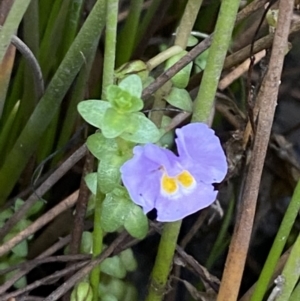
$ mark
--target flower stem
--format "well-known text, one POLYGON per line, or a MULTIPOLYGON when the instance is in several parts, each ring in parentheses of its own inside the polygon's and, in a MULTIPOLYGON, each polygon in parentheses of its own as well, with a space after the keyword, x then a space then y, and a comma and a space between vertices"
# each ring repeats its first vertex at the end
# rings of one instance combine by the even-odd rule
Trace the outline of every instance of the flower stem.
POLYGON ((150 286, 148 294, 146 301, 158 301, 162 300, 166 292, 165 291, 169 273, 171 269, 172 262, 180 229, 182 220, 165 224, 162 233, 158 251, 155 262, 154 268, 152 274, 150 286))
POLYGON ((218 84, 226 54, 231 40, 231 37, 240 1, 238 0, 222 0, 220 10, 215 29, 212 43, 210 47, 209 53, 200 88, 194 104, 194 111, 192 119, 193 122, 208 122, 214 102, 215 94, 216 93, 218 84))
MULTIPOLYGON (((150 285, 148 294, 145 301, 161 301, 165 295, 168 278, 170 272, 180 230, 182 222, 181 220, 175 222, 165 223, 164 226, 153 270, 152 272, 150 285)), ((190 16, 184 18, 181 22, 178 31, 182 35, 189 36, 190 32, 198 13, 202 1, 188 0, 184 14, 190 16), (199 9, 190 10, 190 8, 194 2, 200 3, 199 9), (191 23, 190 20, 194 20, 191 23)), ((173 55, 186 47, 187 39, 185 41, 180 38, 176 39, 180 41, 180 45, 175 45, 161 55, 156 57, 148 62, 147 65, 152 69, 166 59, 166 53, 169 55, 172 51, 176 52, 173 55)), ((164 87, 168 89, 168 85, 164 87)))

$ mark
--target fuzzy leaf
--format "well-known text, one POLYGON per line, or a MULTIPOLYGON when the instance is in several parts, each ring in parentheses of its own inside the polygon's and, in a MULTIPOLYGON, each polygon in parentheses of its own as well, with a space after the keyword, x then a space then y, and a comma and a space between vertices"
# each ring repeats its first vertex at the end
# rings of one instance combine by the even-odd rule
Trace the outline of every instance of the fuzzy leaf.
POLYGON ((119 195, 115 193, 108 193, 105 198, 102 204, 101 221, 101 225, 102 229, 106 232, 113 232, 117 230, 122 226, 123 226, 124 222, 130 211, 132 202, 128 198, 124 196, 119 195))
MULTIPOLYGON (((192 67, 192 64, 194 63, 191 62, 181 70, 175 75, 171 78, 171 81, 175 87, 183 89, 184 88, 187 86, 189 80, 192 67)), ((166 63, 166 69, 168 69, 171 67, 176 63, 184 56, 187 54, 187 51, 182 51, 182 52, 170 58, 166 63)))
POLYGON ((132 272, 136 270, 137 268, 137 262, 134 256, 133 252, 131 248, 129 248, 121 252, 119 256, 125 267, 128 272, 132 272))
POLYGON ((96 195, 97 191, 97 174, 95 171, 94 173, 90 173, 85 176, 84 179, 87 186, 92 193, 92 194, 96 195))
POLYGON ((137 75, 133 74, 129 76, 128 76, 119 83, 121 84, 118 85, 121 89, 126 91, 130 93, 129 94, 138 98, 140 98, 142 94, 142 90, 143 88, 142 86, 142 82, 141 78, 137 75))
POLYGON ((112 155, 109 157, 107 157, 101 160, 99 164, 98 174, 98 178, 100 189, 104 194, 111 192, 120 182, 121 175, 120 172, 120 168, 126 160, 127 158, 123 156, 112 155))
POLYGON ((89 136, 86 143, 88 148, 95 157, 99 160, 103 159, 105 156, 110 155, 117 152, 118 150, 118 145, 115 139, 110 139, 103 136, 103 134, 98 132, 89 136))
POLYGON ((103 119, 102 131, 103 135, 107 138, 115 138, 122 134, 126 129, 128 125, 128 114, 123 114, 118 112, 114 109, 113 108, 109 108, 106 112, 103 119))
POLYGON ((102 124, 104 115, 107 109, 111 107, 111 105, 109 102, 101 100, 87 100, 85 101, 79 102, 78 107, 78 111, 84 120, 95 127, 100 128, 102 128, 102 124))
POLYGON ((168 103, 175 107, 183 110, 187 112, 192 112, 193 108, 193 105, 192 100, 189 94, 185 89, 181 89, 174 87, 173 87, 170 92, 169 95, 166 96, 165 99, 168 103))
POLYGON ((119 256, 112 256, 114 257, 107 258, 100 264, 100 268, 102 272, 113 277, 121 279, 125 277, 126 275, 126 270, 119 256))
POLYGON ((120 137, 124 139, 125 140, 137 143, 154 143, 158 141, 160 137, 160 132, 159 130, 154 123, 147 118, 143 113, 133 113, 129 115, 130 119, 128 121, 127 119, 128 126, 125 131, 124 131, 120 137))
POLYGON ((130 235, 138 239, 143 239, 146 235, 148 231, 148 220, 146 216, 143 212, 141 208, 133 203, 132 204, 131 209, 125 221, 124 226, 130 235))

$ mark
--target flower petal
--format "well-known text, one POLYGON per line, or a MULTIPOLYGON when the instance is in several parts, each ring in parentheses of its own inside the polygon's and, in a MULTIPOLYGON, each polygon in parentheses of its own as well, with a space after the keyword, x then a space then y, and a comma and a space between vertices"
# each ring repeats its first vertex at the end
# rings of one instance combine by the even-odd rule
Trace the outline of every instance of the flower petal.
POLYGON ((198 179, 205 183, 209 184, 222 181, 227 173, 227 164, 225 155, 218 138, 210 128, 205 123, 192 123, 176 130, 177 137, 176 142, 181 164, 186 168, 196 171, 198 179))
POLYGON ((212 185, 208 185, 200 182, 201 183, 197 183, 197 187, 194 191, 187 195, 182 194, 179 198, 167 198, 161 195, 159 195, 156 201, 155 206, 157 210, 157 220, 163 222, 171 222, 179 220, 204 208, 209 206, 215 201, 217 193, 214 189, 212 185))
POLYGON ((155 201, 160 193, 160 180, 163 174, 162 165, 176 173, 177 157, 170 151, 159 147, 153 144, 148 144, 143 146, 137 146, 133 149, 134 154, 133 158, 126 162, 120 169, 123 183, 125 187, 126 187, 133 202, 143 207, 144 214, 148 212, 154 208, 155 201))

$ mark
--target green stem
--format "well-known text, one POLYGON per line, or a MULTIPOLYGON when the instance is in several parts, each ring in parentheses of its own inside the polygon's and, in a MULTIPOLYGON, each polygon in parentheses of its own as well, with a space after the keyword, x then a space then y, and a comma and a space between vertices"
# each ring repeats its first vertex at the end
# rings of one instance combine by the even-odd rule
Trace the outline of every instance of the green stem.
MULTIPOLYGON (((165 294, 168 278, 171 268, 177 242, 182 222, 182 220, 177 221, 169 223, 165 223, 162 234, 159 246, 157 255, 151 277, 151 281, 149 291, 147 296, 146 301, 161 301, 165 294)), ((187 35, 191 34, 190 33, 190 27, 193 27, 193 24, 186 26, 187 19, 186 19, 180 23, 179 31, 183 32, 187 35)), ((150 66, 155 66, 159 64, 161 59, 155 59, 150 60, 150 66)), ((195 20, 199 10, 195 10, 192 12, 190 12, 190 19, 195 20)), ((172 51, 181 51, 182 47, 177 45, 177 46, 172 47, 172 51)), ((166 85, 165 88, 169 89, 169 85, 166 85)), ((189 3, 193 2, 193 0, 189 0, 189 3)), ((161 57, 165 60, 165 55, 161 57)), ((149 62, 147 64, 149 67, 149 62)), ((186 10, 188 9, 186 6, 186 10)))
MULTIPOLYGON (((93 243, 93 258, 97 257, 102 251, 103 247, 103 231, 101 227, 101 217, 102 203, 105 197, 101 191, 99 185, 99 181, 98 179, 98 184, 96 198, 95 206, 94 219, 93 243)), ((93 293, 93 301, 98 301, 98 294, 100 279, 100 265, 97 265, 92 271, 90 275, 90 282, 92 287, 93 293)), ((98 169, 99 171, 99 166, 98 169)))
POLYGON ((294 191, 294 193, 285 214, 272 246, 259 278, 252 296, 251 297, 250 301, 261 301, 263 298, 266 291, 271 278, 276 266, 276 264, 282 252, 296 218, 300 209, 300 181, 299 181, 294 191))
POLYGON ((123 29, 118 38, 117 49, 117 53, 116 66, 118 67, 128 61, 129 61, 133 51, 137 31, 139 23, 140 15, 142 10, 143 0, 131 0, 130 7, 130 11, 123 29))
POLYGON ((106 15, 107 17, 106 22, 105 45, 104 65, 103 70, 102 93, 102 99, 106 99, 106 90, 108 86, 114 83, 114 70, 115 66, 116 46, 117 27, 118 21, 118 10, 119 0, 107 0, 107 10, 106 15))
POLYGON ((188 39, 189 37, 197 17, 197 14, 194 13, 199 11, 202 4, 203 0, 189 0, 186 6, 186 8, 182 17, 178 30, 176 34, 175 45, 177 45, 185 49, 187 45, 188 39))
POLYGON ((183 48, 175 45, 176 46, 173 46, 160 53, 147 61, 147 67, 148 71, 150 71, 162 63, 167 60, 171 57, 181 52, 182 52, 183 48))
POLYGON ((49 84, 47 90, 35 109, 5 161, 0 171, 0 205, 2 205, 14 186, 41 138, 61 104, 63 98, 67 92, 79 70, 85 61, 84 58, 90 55, 91 51, 97 46, 95 43, 100 35, 105 23, 105 0, 98 0, 94 6, 91 12, 69 50, 49 84))
POLYGON ((220 10, 215 29, 212 43, 210 47, 209 53, 200 88, 194 104, 194 111, 192 121, 208 122, 213 106, 219 80, 223 68, 223 64, 230 44, 233 29, 240 2, 239 0, 222 0, 220 10))
POLYGON ((277 296, 276 301, 285 301, 290 300, 290 297, 295 286, 299 278, 300 274, 300 255, 299 257, 300 251, 300 235, 299 233, 296 241, 293 246, 292 250, 285 266, 283 270, 281 275, 283 278, 284 282, 278 297, 277 296))
POLYGON ((205 266, 209 271, 213 264, 216 260, 219 255, 219 251, 224 249, 224 245, 228 246, 227 245, 228 239, 226 242, 226 234, 231 221, 235 205, 235 200, 236 199, 232 198, 229 203, 229 205, 227 209, 226 214, 223 220, 221 228, 219 233, 207 260, 205 266))
POLYGON ((146 301, 158 301, 162 300, 166 292, 166 287, 169 273, 171 269, 172 262, 174 255, 178 237, 182 221, 181 220, 175 222, 165 223, 162 233, 158 251, 156 258, 155 263, 152 274, 152 277, 148 294, 146 301))

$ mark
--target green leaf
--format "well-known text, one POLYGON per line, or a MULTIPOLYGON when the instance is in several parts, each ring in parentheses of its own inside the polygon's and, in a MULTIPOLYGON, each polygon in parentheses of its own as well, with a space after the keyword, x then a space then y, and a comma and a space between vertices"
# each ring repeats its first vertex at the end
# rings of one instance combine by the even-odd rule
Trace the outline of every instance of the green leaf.
POLYGON ((120 301, 112 294, 108 293, 102 296, 101 297, 101 301, 120 301))
POLYGON ((185 89, 181 89, 174 87, 173 87, 168 95, 164 97, 166 101, 170 104, 175 107, 183 110, 187 112, 192 112, 193 108, 193 103, 191 98, 189 94, 185 89))
POLYGON ((137 262, 134 256, 133 252, 131 248, 129 248, 121 252, 119 256, 125 267, 128 272, 132 272, 136 270, 137 268, 137 262))
POLYGON ((122 80, 118 86, 123 90, 128 92, 129 94, 138 98, 140 98, 142 94, 142 89, 143 89, 142 85, 142 81, 140 77, 137 75, 133 74, 129 76, 122 80))
POLYGON ((0 212, 0 222, 4 222, 5 221, 13 215, 13 210, 9 208, 6 209, 0 212))
POLYGON ((209 47, 208 49, 201 53, 195 60, 195 66, 197 66, 199 70, 197 71, 199 72, 205 69, 206 65, 209 52, 209 47))
POLYGON ((130 235, 138 239, 143 239, 146 235, 148 231, 148 220, 146 216, 143 212, 141 208, 133 203, 132 204, 131 209, 125 221, 124 226, 130 235))
POLYGON ((111 293, 112 294, 118 299, 116 300, 122 300, 124 295, 126 291, 127 283, 119 279, 110 277, 109 282, 107 283, 103 281, 99 284, 99 295, 102 296, 105 294, 111 293))
MULTIPOLYGON (((192 62, 190 63, 182 69, 175 75, 171 78, 171 81, 175 87, 180 88, 185 88, 187 85, 189 81, 191 71, 193 63, 192 62)), ((182 51, 182 52, 170 58, 166 63, 166 69, 168 69, 174 65, 176 63, 184 56, 187 54, 187 51, 182 51)))
POLYGON ((128 117, 131 117, 127 121, 128 125, 126 129, 122 134, 120 137, 128 141, 145 144, 146 143, 154 143, 158 141, 161 135, 159 130, 154 123, 147 118, 143 113, 133 113, 128 117))
POLYGON ((102 272, 113 277, 121 279, 125 277, 127 272, 119 256, 112 256, 114 257, 107 258, 100 264, 100 268, 102 272))
POLYGON ((107 193, 111 192, 116 186, 120 184, 121 175, 120 170, 120 168, 126 160, 127 158, 123 156, 112 155, 109 157, 107 157, 101 160, 99 164, 98 175, 99 186, 101 191, 106 194, 107 193))
POLYGON ((39 201, 35 202, 33 206, 31 206, 31 207, 27 213, 26 216, 28 219, 31 216, 36 214, 41 211, 41 210, 44 206, 44 204, 45 204, 43 200, 37 200, 39 201))
POLYGON ((28 245, 27 240, 24 240, 18 244, 13 248, 11 250, 15 255, 22 258, 22 257, 26 257, 28 253, 28 245))
POLYGON ((23 206, 24 202, 22 199, 18 198, 17 199, 14 204, 14 211, 16 212, 17 211, 23 206))
POLYGON ((143 102, 140 98, 130 94, 128 91, 126 91, 115 85, 109 85, 107 89, 107 97, 113 108, 119 112, 128 113, 140 111, 143 107, 143 102))
POLYGON ((77 109, 78 107, 78 111, 84 120, 90 124, 98 128, 102 128, 103 118, 105 113, 107 109, 111 107, 111 105, 109 102, 101 100, 87 100, 79 103, 77 109))
POLYGON ((82 234, 82 236, 80 248, 80 253, 85 254, 92 254, 93 242, 93 236, 91 232, 85 231, 82 234))
POLYGON ((115 138, 122 134, 126 129, 128 125, 128 114, 123 114, 118 112, 114 109, 113 108, 109 108, 106 112, 103 119, 102 134, 107 138, 115 138))
POLYGON ((105 198, 102 204, 101 221, 101 225, 102 229, 106 232, 114 232, 122 226, 130 211, 132 203, 127 197, 120 195, 116 194, 115 191, 112 193, 108 193, 105 198))
POLYGON ((173 130, 166 132, 164 128, 168 126, 172 120, 171 118, 167 116, 163 116, 162 121, 162 128, 160 129, 161 135, 161 137, 158 143, 161 146, 165 148, 170 148, 173 146, 174 142, 174 130, 173 130))
POLYGON ((85 176, 84 179, 87 186, 91 192, 95 195, 96 195, 97 191, 97 174, 95 171, 94 173, 90 173, 85 176))
POLYGON ((86 143, 88 148, 95 157, 99 160, 103 159, 105 156, 110 155, 117 152, 118 150, 118 145, 115 139, 110 139, 103 136, 103 134, 98 132, 89 136, 86 143))
POLYGON ((198 39, 192 35, 191 34, 188 38, 187 47, 192 47, 196 45, 197 43, 198 45, 198 39))

